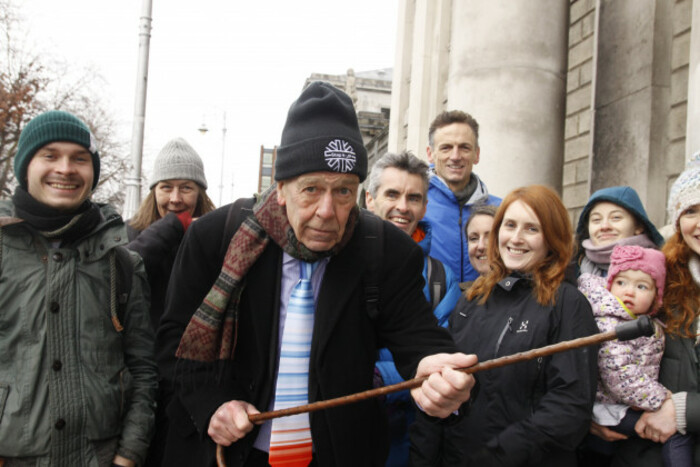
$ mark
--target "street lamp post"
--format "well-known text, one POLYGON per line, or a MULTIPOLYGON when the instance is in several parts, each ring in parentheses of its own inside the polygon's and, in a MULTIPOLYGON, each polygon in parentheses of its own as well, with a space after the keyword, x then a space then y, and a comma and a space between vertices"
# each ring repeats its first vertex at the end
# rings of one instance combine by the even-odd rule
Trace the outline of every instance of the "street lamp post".
MULTIPOLYGON (((224 172, 225 162, 225 150, 227 129, 226 122, 226 111, 223 111, 222 132, 221 162, 220 173, 220 182, 219 187, 220 191, 219 196, 219 207, 223 205, 224 172)), ((207 133, 208 129, 204 122, 201 127, 197 130, 203 135, 207 133)), ((233 188, 233 182, 232 185, 233 188)))
POLYGON ((220 185, 219 206, 223 206, 223 198, 224 176, 225 150, 226 135, 227 131, 226 124, 226 113, 224 110, 223 114, 222 135, 222 149, 221 156, 220 185))
POLYGON ((131 144, 132 170, 126 181, 126 198, 124 210, 124 218, 129 219, 135 214, 139 207, 141 200, 141 173, 143 150, 145 115, 147 87, 149 54, 152 14, 152 0, 143 0, 139 31, 139 52, 137 78, 131 144))

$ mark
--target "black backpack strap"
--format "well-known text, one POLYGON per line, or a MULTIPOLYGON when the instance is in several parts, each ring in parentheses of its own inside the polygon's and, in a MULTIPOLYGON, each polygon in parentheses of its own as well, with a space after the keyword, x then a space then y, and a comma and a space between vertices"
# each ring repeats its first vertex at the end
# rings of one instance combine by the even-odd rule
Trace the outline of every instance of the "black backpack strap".
POLYGON ((431 302, 432 310, 435 310, 446 294, 446 275, 443 263, 435 258, 428 256, 427 277, 427 282, 429 285, 429 290, 431 298, 431 302))
POLYGON ((222 233, 221 248, 220 256, 223 257, 228 249, 230 241, 233 236, 248 215, 249 216, 253 212, 252 210, 255 200, 254 198, 242 198, 229 205, 225 223, 222 233))
POLYGON ((375 320, 379 312, 379 267, 382 263, 383 257, 383 251, 381 242, 383 238, 383 221, 378 217, 365 209, 361 209, 360 213, 360 217, 363 224, 364 234, 364 246, 363 251, 366 267, 364 281, 364 287, 366 306, 366 310, 371 320, 375 320))

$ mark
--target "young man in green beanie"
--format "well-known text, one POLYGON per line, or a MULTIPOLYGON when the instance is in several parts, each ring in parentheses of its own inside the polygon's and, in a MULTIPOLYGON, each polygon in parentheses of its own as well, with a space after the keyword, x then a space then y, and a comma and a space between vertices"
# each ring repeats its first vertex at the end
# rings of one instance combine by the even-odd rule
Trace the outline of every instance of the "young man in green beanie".
POLYGON ((0 201, 0 457, 5 466, 129 466, 142 465, 153 430, 157 373, 153 358, 153 336, 148 315, 148 287, 141 259, 120 247, 127 241, 124 223, 112 206, 94 204, 89 198, 98 181, 100 162, 95 140, 86 124, 68 112, 48 111, 31 120, 21 133, 13 168, 19 185, 10 201, 0 201), (122 283, 131 283, 128 291, 122 283))

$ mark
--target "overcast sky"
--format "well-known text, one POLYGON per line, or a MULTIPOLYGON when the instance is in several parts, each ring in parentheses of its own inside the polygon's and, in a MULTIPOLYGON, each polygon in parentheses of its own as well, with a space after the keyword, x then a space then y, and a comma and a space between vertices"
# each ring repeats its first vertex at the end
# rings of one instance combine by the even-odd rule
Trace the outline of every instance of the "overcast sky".
MULTIPOLYGON (((162 146, 173 137, 182 136, 193 145, 204 159, 210 197, 218 204, 221 168, 223 112, 227 113, 223 203, 256 191, 260 144, 270 147, 278 143, 288 107, 301 91, 305 79, 312 73, 343 74, 351 67, 357 72, 393 67, 396 37, 398 0, 357 0, 349 1, 321 0, 287 1, 191 0, 153 0, 152 26, 143 169, 149 175, 154 157, 162 146), (197 130, 203 123, 211 130, 203 136, 197 130)), ((17 0, 28 41, 37 52, 52 54, 82 66, 92 66, 104 77, 103 95, 114 112, 124 139, 130 142, 137 68, 139 20, 142 0, 103 1, 87 0, 17 0)))

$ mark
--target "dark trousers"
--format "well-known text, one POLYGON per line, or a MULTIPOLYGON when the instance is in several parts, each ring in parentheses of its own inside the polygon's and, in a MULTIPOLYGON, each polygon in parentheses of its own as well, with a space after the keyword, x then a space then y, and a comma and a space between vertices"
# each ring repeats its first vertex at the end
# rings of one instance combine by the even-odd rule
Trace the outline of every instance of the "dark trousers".
MULTIPOLYGON (((683 435, 676 433, 662 445, 662 455, 665 467, 693 467, 693 437, 689 435, 683 435)), ((606 441, 596 436, 589 434, 586 439, 586 447, 590 449, 607 460, 607 463, 601 459, 596 459, 599 465, 607 465, 617 449, 616 443, 606 441)), ((625 416, 617 426, 611 426, 608 428, 631 437, 636 437, 635 425, 644 412, 631 409, 628 409, 625 416)))
POLYGON ((663 444, 662 449, 662 455, 665 467, 693 467, 693 449, 694 441, 692 436, 688 435, 683 435, 676 433, 663 444))

